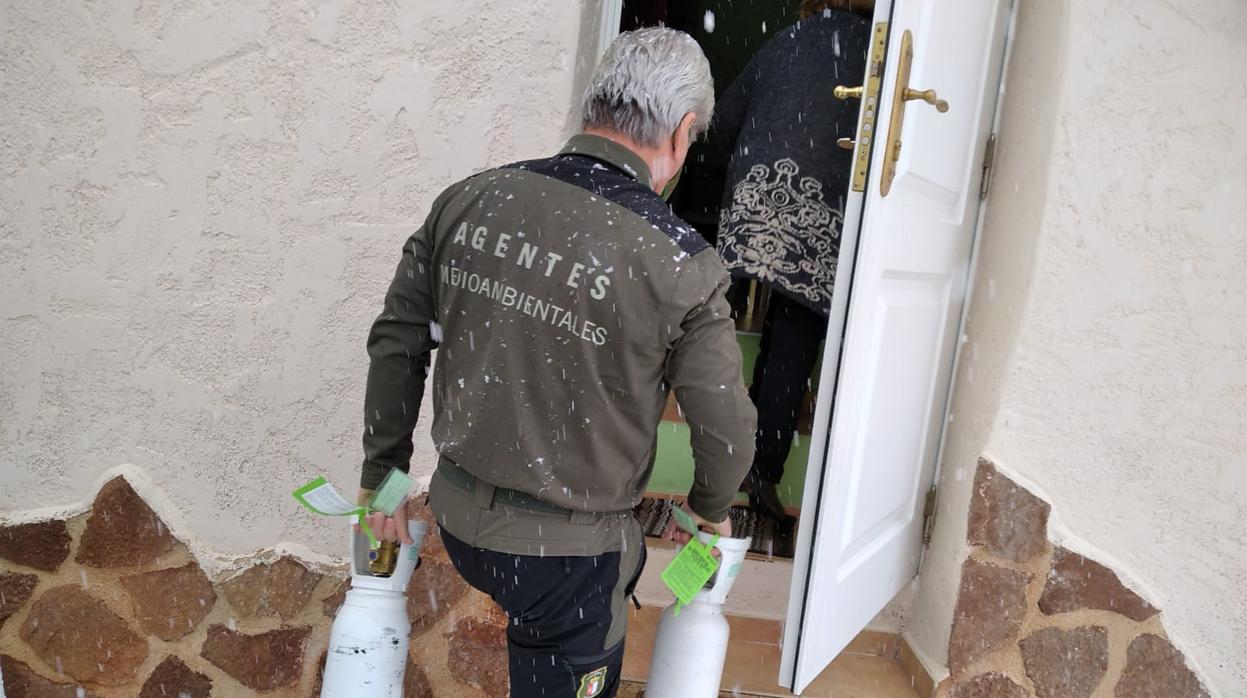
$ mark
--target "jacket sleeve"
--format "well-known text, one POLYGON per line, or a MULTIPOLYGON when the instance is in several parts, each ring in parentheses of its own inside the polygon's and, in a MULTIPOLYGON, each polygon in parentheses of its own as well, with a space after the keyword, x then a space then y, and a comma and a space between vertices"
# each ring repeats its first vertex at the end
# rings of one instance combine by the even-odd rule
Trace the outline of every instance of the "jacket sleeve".
POLYGON ((361 488, 374 490, 391 468, 408 471, 413 450, 412 437, 422 400, 431 351, 436 347, 430 326, 436 319, 433 285, 431 218, 405 242, 397 270, 386 296, 383 310, 373 324, 367 342, 367 349, 370 359, 365 398, 365 428, 363 436, 364 459, 361 477, 361 488))
POLYGON ((690 428, 695 465, 694 480, 689 496, 689 505, 700 517, 713 522, 723 521, 752 462, 755 448, 756 412, 743 383, 740 351, 729 306, 725 297, 730 278, 711 249, 691 259, 677 279, 674 301, 679 320, 678 329, 672 326, 672 341, 667 360, 666 381, 673 389, 690 428))

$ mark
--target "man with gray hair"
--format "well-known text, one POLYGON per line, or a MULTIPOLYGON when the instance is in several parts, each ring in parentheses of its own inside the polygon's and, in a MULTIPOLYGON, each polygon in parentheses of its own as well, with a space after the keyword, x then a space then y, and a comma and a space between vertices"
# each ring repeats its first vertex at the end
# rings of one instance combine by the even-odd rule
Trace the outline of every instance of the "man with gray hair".
MULTIPOLYGON (((440 456, 428 497, 450 559, 469 584, 490 595, 508 614, 511 696, 613 696, 620 682, 627 608, 645 561, 644 537, 632 510, 642 499, 655 459, 657 427, 672 389, 691 428, 696 475, 684 507, 704 529, 730 536, 728 509, 752 460, 756 415, 741 378, 741 359, 725 294, 730 279, 716 253, 691 226, 677 218, 659 195, 679 173, 691 142, 706 129, 713 109, 713 88, 707 60, 690 36, 668 29, 647 29, 621 35, 608 49, 583 99, 584 130, 553 157, 500 167, 453 185, 437 198, 423 226, 407 241, 382 312, 370 332, 362 490, 373 490, 392 467, 407 471, 431 350, 439 347, 433 376, 434 440, 440 456)), ((406 538, 405 513, 388 520, 376 514, 370 524, 389 540, 406 538)))

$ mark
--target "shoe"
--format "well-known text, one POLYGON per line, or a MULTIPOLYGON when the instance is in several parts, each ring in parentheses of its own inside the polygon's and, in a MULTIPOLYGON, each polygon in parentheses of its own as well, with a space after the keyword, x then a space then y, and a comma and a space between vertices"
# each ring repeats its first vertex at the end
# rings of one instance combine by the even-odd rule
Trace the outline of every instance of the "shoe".
POLYGON ((782 522, 789 517, 778 495, 776 483, 756 479, 748 476, 742 484, 742 490, 748 494, 750 509, 757 513, 767 516, 778 522, 782 522))

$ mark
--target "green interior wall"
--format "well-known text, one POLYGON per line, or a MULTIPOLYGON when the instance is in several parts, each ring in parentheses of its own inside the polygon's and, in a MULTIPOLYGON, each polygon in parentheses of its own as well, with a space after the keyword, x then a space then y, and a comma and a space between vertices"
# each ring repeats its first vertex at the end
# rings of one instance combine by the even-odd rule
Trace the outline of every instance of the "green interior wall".
MULTIPOLYGON (((676 422, 664 422, 659 425, 657 455, 648 490, 655 493, 682 495, 687 494, 693 482, 693 455, 689 440, 691 434, 687 424, 676 422)), ((807 468, 809 453, 809 436, 801 433, 794 442, 785 465, 784 475, 778 487, 780 497, 785 506, 800 507, 807 468)), ((758 352, 760 338, 757 334, 738 333, 737 338, 742 352, 742 372, 747 382, 751 379, 758 352)), ((812 380, 816 383, 821 367, 815 367, 812 380)), ((742 494, 740 501, 747 501, 742 494)))
MULTIPOLYGON (((699 42, 709 61, 717 97, 721 95, 736 78, 765 41, 798 19, 799 0, 695 0, 691 2, 667 3, 666 24, 689 33, 699 42), (714 15, 714 31, 707 31, 704 18, 708 11, 714 15)), ((716 239, 719 203, 722 197, 729 155, 727 144, 720 142, 712 135, 694 144, 671 203, 677 214, 691 223, 710 241, 716 239)), ((659 428, 658 451, 649 487, 650 492, 681 495, 687 494, 693 480, 693 464, 688 425, 663 421, 659 428)), ((809 436, 802 434, 796 439, 786 462, 784 476, 777 489, 785 506, 800 507, 809 451, 809 436)), ((742 368, 746 383, 751 380, 760 338, 757 334, 737 333, 743 360, 742 368)), ((815 390, 821 366, 816 366, 812 379, 815 390)))

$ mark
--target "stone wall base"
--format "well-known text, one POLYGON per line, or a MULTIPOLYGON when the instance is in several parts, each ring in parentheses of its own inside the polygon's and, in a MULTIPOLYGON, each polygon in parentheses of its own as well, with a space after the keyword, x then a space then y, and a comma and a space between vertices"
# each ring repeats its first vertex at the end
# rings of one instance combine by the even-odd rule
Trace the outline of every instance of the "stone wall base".
POLYGON ((968 541, 973 551, 964 563, 949 647, 950 676, 937 688, 937 696, 952 698, 1072 698, 1107 696, 1118 698, 1205 698, 1209 695, 1180 652, 1168 641, 1159 610, 1122 584, 1116 572, 1090 559, 1049 543, 1047 532, 1049 505, 996 470, 991 462, 980 460, 969 516, 968 541))
MULTIPOLYGON (((347 569, 315 569, 292 557, 258 556, 236 570, 210 578, 186 546, 176 538, 122 476, 105 483, 87 513, 64 520, 0 526, 0 671, 6 698, 39 698, 50 696, 116 698, 269 696, 300 698, 317 694, 332 618, 345 596, 347 569)), ((426 539, 421 564, 408 589, 408 611, 412 629, 405 695, 410 698, 506 695, 505 620, 488 599, 466 586, 452 567, 436 534, 426 539)), ((431 516, 421 502, 412 502, 410 514, 431 524, 431 516)))
MULTIPOLYGON (((124 698, 273 695, 299 698, 317 694, 331 622, 346 592, 345 569, 316 569, 290 556, 258 556, 233 571, 211 577, 122 476, 105 483, 88 512, 65 520, 0 526, 0 666, 6 698, 57 696, 124 698)), ((950 676, 936 688, 936 695, 948 698, 1076 698, 1083 696, 1202 698, 1209 694, 1166 635, 1159 610, 1124 585, 1110 568, 1047 541, 1048 505, 983 461, 979 465, 970 513, 969 542, 973 550, 964 565, 949 647, 950 676)), ((455 571, 435 534, 426 538, 421 563, 408 589, 408 614, 412 627, 405 696, 412 698, 506 695, 505 618, 488 598, 468 588, 455 571)), ((433 524, 427 507, 417 500, 408 509, 412 516, 433 524)))

